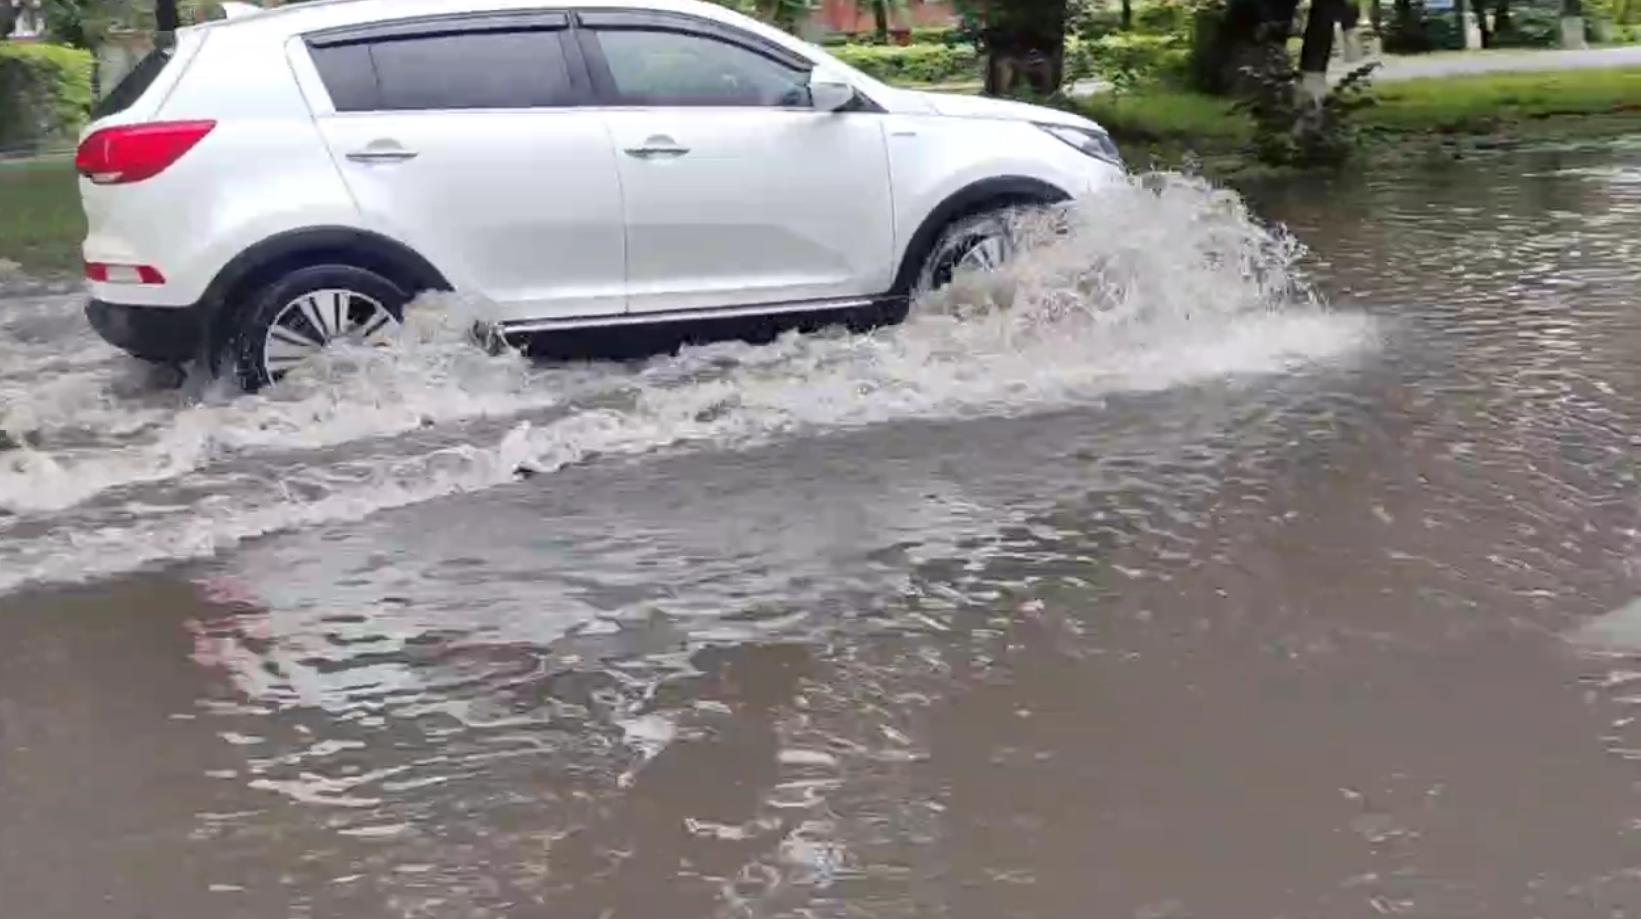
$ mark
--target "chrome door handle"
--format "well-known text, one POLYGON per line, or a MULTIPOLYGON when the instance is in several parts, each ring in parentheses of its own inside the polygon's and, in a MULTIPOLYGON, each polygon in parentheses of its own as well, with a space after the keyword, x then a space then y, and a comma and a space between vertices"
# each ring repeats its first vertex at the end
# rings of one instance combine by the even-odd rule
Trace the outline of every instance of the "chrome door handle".
POLYGON ((675 145, 646 145, 642 146, 625 148, 625 152, 630 156, 642 159, 648 159, 660 157, 677 157, 682 156, 690 152, 689 148, 675 145))
POLYGON ((401 162, 413 159, 418 155, 415 151, 383 149, 368 149, 347 153, 345 157, 351 161, 365 163, 390 162, 401 162))

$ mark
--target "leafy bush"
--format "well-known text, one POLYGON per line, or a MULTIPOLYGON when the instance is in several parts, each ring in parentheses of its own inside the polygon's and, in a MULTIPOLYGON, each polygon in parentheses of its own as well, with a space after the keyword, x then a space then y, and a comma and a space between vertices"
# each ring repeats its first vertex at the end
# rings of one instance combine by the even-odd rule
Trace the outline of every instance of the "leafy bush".
MULTIPOLYGON (((910 30, 910 45, 953 45, 961 43, 965 40, 961 30, 955 27, 918 27, 910 30)), ((821 36, 819 42, 823 47, 832 48, 851 46, 884 46, 894 43, 880 41, 876 34, 872 32, 851 33, 847 32, 830 32, 821 36)))
POLYGON ((1155 35, 1182 36, 1188 33, 1195 10, 1194 5, 1176 0, 1160 0, 1156 2, 1137 6, 1134 12, 1134 25, 1136 31, 1155 35))
POLYGON ((94 58, 87 52, 48 44, 0 42, 0 150, 16 148, 35 148, 51 141, 71 137, 84 125, 92 99, 91 82, 94 58))
POLYGON ((1560 15, 1558 11, 1537 7, 1511 11, 1509 22, 1511 27, 1495 31, 1492 37, 1492 48, 1550 48, 1559 47, 1561 43, 1560 15))
POLYGON ((840 60, 880 80, 898 83, 938 83, 977 78, 979 55, 970 47, 937 45, 883 46, 851 44, 830 49, 832 54, 840 60))
MULTIPOLYGON (((1152 2, 1135 2, 1132 7, 1132 28, 1125 34, 1160 35, 1184 35, 1189 32, 1192 18, 1199 3, 1185 0, 1152 0, 1152 2)), ((1097 39, 1108 35, 1125 32, 1122 26, 1120 5, 1115 4, 1097 6, 1089 5, 1079 10, 1074 17, 1076 31, 1083 39, 1097 39)))
MULTIPOLYGON (((1158 81, 1176 82, 1185 69, 1188 50, 1184 36, 1115 33, 1093 40, 1067 39, 1064 71, 1067 82, 1096 75, 1117 84, 1119 88, 1158 81)), ((848 44, 827 49, 842 61, 888 83, 941 83, 980 78, 980 57, 970 46, 920 44, 897 46, 848 44)))
POLYGON ((963 38, 960 30, 954 27, 926 28, 919 27, 911 29, 911 39, 914 44, 929 44, 952 45, 962 42, 963 38))
POLYGON ((1077 76, 1094 74, 1110 80, 1121 90, 1136 85, 1159 82, 1174 84, 1183 82, 1188 65, 1190 39, 1183 32, 1160 34, 1131 32, 1110 34, 1095 40, 1078 42, 1068 48, 1067 73, 1071 74, 1073 57, 1086 62, 1087 72, 1077 76))
POLYGON ((1368 93, 1370 73, 1379 66, 1375 61, 1354 69, 1316 104, 1298 91, 1301 74, 1284 60, 1269 66, 1248 71, 1255 79, 1256 92, 1250 97, 1239 101, 1232 108, 1250 116, 1253 128, 1252 142, 1254 155, 1262 163, 1273 166, 1334 167, 1345 163, 1360 145, 1359 132, 1352 116, 1359 110, 1376 104, 1368 93))

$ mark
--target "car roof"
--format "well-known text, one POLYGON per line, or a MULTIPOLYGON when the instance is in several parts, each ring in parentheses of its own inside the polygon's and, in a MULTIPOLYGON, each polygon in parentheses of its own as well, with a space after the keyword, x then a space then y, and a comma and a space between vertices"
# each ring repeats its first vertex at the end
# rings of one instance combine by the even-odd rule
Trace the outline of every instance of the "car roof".
POLYGON ((756 20, 705 0, 310 0, 265 8, 239 2, 224 4, 226 18, 212 20, 190 28, 203 31, 252 27, 269 27, 292 34, 329 27, 365 24, 431 16, 541 9, 616 8, 685 13, 737 25, 789 44, 793 37, 756 20))
POLYGON ((435 16, 527 10, 582 9, 625 9, 679 13, 710 19, 748 31, 804 57, 849 72, 857 85, 868 87, 881 95, 896 92, 890 87, 829 55, 825 50, 766 23, 706 0, 311 0, 249 11, 239 4, 237 9, 227 10, 228 18, 209 21, 183 30, 204 33, 219 30, 266 29, 279 39, 319 30, 435 16))

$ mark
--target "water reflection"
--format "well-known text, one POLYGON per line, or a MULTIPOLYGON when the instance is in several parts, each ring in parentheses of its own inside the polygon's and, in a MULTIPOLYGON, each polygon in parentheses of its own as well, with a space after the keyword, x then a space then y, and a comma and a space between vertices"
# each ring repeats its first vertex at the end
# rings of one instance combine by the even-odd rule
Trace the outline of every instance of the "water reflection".
POLYGON ((1491 158, 1331 184, 1255 190, 1265 214, 1291 222, 1316 254, 1309 267, 1336 300, 1375 311, 1389 331, 1377 352, 1292 373, 1109 396, 1101 405, 1018 418, 896 425, 729 454, 705 452, 590 464, 506 488, 271 540, 172 576, 8 601, 0 622, 0 894, 18 919, 99 915, 432 917, 1052 916, 1613 917, 1639 907, 1633 647, 1588 659, 1567 654, 1557 636, 1640 595, 1635 450, 1641 417, 1636 252, 1641 243, 1640 148, 1491 158))

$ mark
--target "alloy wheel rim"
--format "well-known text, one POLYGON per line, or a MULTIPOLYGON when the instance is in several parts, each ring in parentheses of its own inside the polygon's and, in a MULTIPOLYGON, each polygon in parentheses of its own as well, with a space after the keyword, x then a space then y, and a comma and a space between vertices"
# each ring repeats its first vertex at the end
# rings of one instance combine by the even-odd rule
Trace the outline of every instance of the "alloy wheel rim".
POLYGON ((277 379, 339 340, 369 345, 383 345, 388 343, 400 322, 379 300, 353 290, 332 288, 308 292, 290 301, 281 308, 268 327, 262 351, 263 368, 269 379, 277 379))
POLYGON ((972 232, 950 238, 927 264, 928 268, 923 273, 916 294, 921 295, 928 294, 947 286, 961 273, 975 272, 988 273, 1002 267, 1010 258, 1010 242, 1006 229, 1000 225, 976 227, 972 232))

